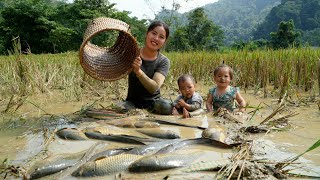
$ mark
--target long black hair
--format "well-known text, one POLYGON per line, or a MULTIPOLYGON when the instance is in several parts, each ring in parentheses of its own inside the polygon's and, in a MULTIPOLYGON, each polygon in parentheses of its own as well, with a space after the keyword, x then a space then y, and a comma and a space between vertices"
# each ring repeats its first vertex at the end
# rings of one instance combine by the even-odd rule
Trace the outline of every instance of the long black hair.
POLYGON ((169 30, 169 26, 165 23, 161 21, 153 21, 149 26, 147 30, 147 33, 151 31, 155 28, 159 26, 162 26, 164 29, 166 33, 166 40, 168 39, 170 31, 169 30))

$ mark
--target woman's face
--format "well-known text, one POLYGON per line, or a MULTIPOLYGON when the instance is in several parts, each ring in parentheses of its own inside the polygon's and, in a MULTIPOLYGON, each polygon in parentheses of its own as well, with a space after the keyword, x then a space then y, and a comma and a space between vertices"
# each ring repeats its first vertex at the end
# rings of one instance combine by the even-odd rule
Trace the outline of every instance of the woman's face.
POLYGON ((163 26, 157 26, 152 30, 147 33, 146 40, 145 44, 147 48, 151 49, 156 51, 162 48, 166 41, 166 32, 163 26))

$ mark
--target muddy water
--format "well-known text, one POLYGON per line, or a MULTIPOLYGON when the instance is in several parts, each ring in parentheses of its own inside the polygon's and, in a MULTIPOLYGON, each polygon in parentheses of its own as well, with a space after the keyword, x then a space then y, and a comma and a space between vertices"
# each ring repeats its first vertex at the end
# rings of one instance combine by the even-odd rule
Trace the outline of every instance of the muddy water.
MULTIPOLYGON (((277 162, 282 161, 301 153, 307 149, 320 138, 320 112, 315 104, 310 103, 310 105, 301 107, 291 107, 290 111, 299 113, 299 115, 289 118, 291 127, 287 130, 283 131, 274 131, 263 134, 252 135, 248 138, 255 140, 257 146, 264 148, 254 150, 261 155, 257 158, 266 158, 277 162)), ((15 165, 32 164, 30 162, 34 161, 33 157, 43 150, 44 146, 44 138, 42 132, 31 132, 23 128, 0 131, 0 160, 7 158, 15 165)), ((62 140, 55 136, 54 141, 47 146, 47 155, 52 155, 64 153, 76 153, 87 149, 99 141, 97 140, 75 141, 62 140)), ((198 145, 177 151, 177 153, 191 153, 201 151, 204 155, 196 161, 213 161, 227 159, 232 155, 233 151, 230 149, 225 149, 202 145, 198 145)), ((169 174, 173 178, 180 178, 188 176, 189 179, 199 178, 204 179, 212 179, 214 174, 205 172, 192 174, 192 173, 185 174, 178 169, 162 171, 154 173, 142 173, 134 174, 126 172, 122 174, 122 178, 146 178, 155 177, 161 179, 169 174)), ((252 107, 261 104, 264 108, 257 112, 250 121, 244 123, 254 125, 260 122, 272 112, 272 108, 276 106, 272 98, 260 98, 248 93, 242 95, 252 107)), ((299 164, 299 170, 304 165, 306 170, 311 171, 311 175, 320 174, 320 147, 303 155, 299 160, 302 164, 299 164)), ((184 138, 194 138, 201 137, 202 129, 176 126, 166 125, 161 125, 161 129, 171 130, 177 133, 184 138)), ((80 109, 83 104, 66 104, 62 103, 56 106, 52 105, 45 110, 55 114, 62 114, 74 112, 80 109)), ((55 128, 70 127, 75 127, 79 129, 84 129, 88 127, 106 126, 102 124, 94 122, 86 122, 81 124, 55 126, 55 128)), ((216 119, 209 115, 201 117, 200 121, 195 122, 196 125, 209 126, 217 125, 216 119)), ((108 148, 130 147, 138 145, 129 145, 124 143, 108 142, 105 143, 108 148)), ((138 135, 134 129, 128 128, 122 130, 118 129, 115 130, 132 135, 138 135)), ((275 116, 280 117, 286 115, 286 112, 275 116)), ((254 110, 248 108, 247 112, 254 110)))

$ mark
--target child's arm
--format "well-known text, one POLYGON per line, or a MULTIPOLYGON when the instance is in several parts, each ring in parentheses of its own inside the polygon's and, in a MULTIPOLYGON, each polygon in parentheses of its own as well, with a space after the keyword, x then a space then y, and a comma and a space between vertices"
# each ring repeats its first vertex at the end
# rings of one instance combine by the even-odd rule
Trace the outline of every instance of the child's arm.
POLYGON ((242 96, 241 96, 240 92, 237 92, 236 95, 236 101, 238 102, 239 106, 239 111, 244 112, 245 110, 246 102, 242 96))
POLYGON ((206 103, 206 107, 208 112, 212 112, 213 110, 212 104, 213 98, 212 94, 210 92, 207 97, 206 103))
POLYGON ((202 108, 203 100, 203 99, 200 94, 196 93, 194 93, 192 97, 190 98, 192 99, 188 99, 187 102, 184 100, 180 100, 180 105, 186 109, 187 111, 192 112, 194 111, 202 108))
POLYGON ((189 111, 191 107, 191 105, 190 105, 183 100, 185 99, 180 99, 177 104, 178 105, 180 106, 178 107, 183 107, 187 110, 189 111))

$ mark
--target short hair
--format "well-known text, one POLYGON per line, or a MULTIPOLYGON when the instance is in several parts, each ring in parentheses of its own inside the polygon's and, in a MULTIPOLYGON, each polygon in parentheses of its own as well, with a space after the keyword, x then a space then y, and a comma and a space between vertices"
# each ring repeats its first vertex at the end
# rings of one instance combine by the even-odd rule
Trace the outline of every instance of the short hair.
POLYGON ((180 76, 177 81, 178 85, 179 85, 180 82, 184 82, 188 80, 191 80, 194 85, 195 83, 195 81, 193 76, 188 74, 184 74, 180 76))
POLYGON ((168 39, 170 31, 169 30, 169 26, 165 23, 161 21, 153 21, 149 26, 147 30, 147 33, 151 31, 156 28, 156 27, 161 26, 163 27, 166 33, 166 40, 168 39))
POLYGON ((213 72, 214 76, 216 76, 216 75, 219 71, 220 69, 224 68, 228 68, 229 70, 230 79, 233 80, 234 74, 234 73, 233 69, 229 66, 225 64, 220 64, 219 66, 215 68, 213 72))

